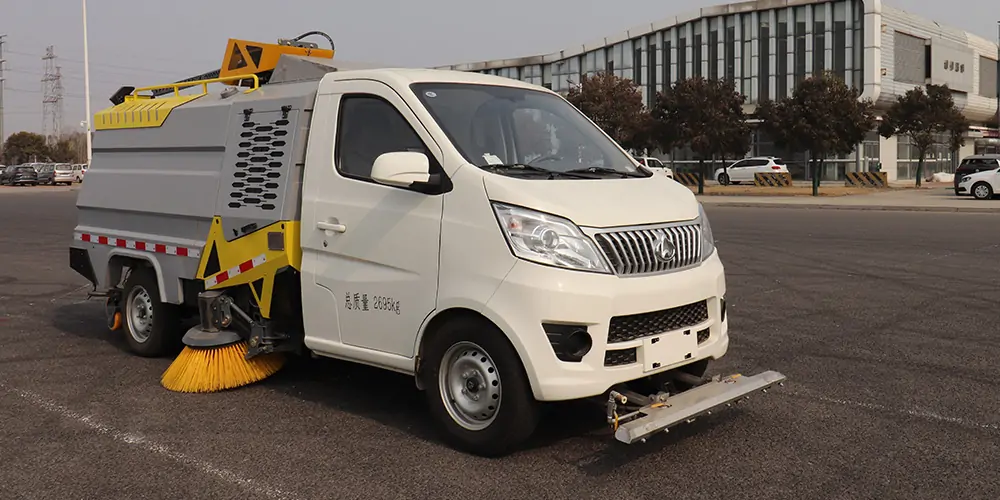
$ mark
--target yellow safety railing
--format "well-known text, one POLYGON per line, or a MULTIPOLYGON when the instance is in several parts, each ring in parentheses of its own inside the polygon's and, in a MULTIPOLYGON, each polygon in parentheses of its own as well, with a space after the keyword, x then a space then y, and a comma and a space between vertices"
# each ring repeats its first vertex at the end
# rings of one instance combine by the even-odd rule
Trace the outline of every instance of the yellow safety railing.
POLYGON ((181 86, 186 88, 202 85, 202 96, 208 93, 208 84, 235 80, 241 80, 249 78, 253 80, 253 86, 243 93, 248 93, 260 87, 259 77, 255 74, 246 74, 209 79, 181 82, 151 86, 135 89, 123 99, 126 101, 133 101, 139 99, 148 99, 152 96, 146 96, 136 95, 140 92, 149 91, 172 88, 174 92, 174 97, 180 97, 181 86))

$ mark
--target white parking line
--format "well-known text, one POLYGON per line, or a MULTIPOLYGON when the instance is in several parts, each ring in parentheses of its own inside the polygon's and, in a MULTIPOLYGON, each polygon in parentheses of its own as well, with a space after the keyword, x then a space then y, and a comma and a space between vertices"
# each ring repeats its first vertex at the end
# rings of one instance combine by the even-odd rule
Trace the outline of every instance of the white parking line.
POLYGON ((154 442, 139 434, 120 431, 89 416, 81 414, 32 392, 9 387, 0 382, 1 388, 28 401, 37 407, 56 414, 62 417, 82 424, 94 431, 118 441, 188 466, 207 474, 237 485, 252 493, 276 499, 296 500, 295 495, 277 488, 262 484, 258 481, 244 477, 232 471, 218 467, 210 463, 171 449, 164 445, 154 442))
POLYGON ((879 412, 893 413, 906 415, 923 419, 959 425, 967 427, 993 431, 1000 431, 1000 424, 994 424, 978 422, 966 419, 941 415, 930 411, 916 410, 901 408, 893 408, 877 404, 832 398, 819 395, 800 392, 792 392, 791 395, 801 396, 843 406, 849 406, 863 408, 879 412))

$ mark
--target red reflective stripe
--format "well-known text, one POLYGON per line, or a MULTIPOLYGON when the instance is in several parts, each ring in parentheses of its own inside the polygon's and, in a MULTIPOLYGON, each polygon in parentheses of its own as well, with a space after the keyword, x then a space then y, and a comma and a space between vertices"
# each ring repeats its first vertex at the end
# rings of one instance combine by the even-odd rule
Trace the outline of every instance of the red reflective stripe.
POLYGON ((91 235, 87 234, 82 234, 82 238, 81 236, 82 241, 89 242, 91 241, 91 235))
POLYGON ((188 256, 188 248, 178 247, 176 252, 178 256, 188 256))
POLYGON ((241 263, 239 267, 240 273, 245 272, 253 268, 254 267, 253 262, 252 260, 248 260, 248 261, 241 263))
POLYGON ((146 244, 145 242, 137 241, 135 244, 135 248, 138 250, 146 250, 146 244))
POLYGON ((154 252, 159 253, 165 253, 166 251, 166 246, 162 244, 157 244, 153 245, 155 246, 154 252))
POLYGON ((217 275, 216 280, 217 283, 225 281, 229 278, 228 273, 228 271, 223 271, 217 275))

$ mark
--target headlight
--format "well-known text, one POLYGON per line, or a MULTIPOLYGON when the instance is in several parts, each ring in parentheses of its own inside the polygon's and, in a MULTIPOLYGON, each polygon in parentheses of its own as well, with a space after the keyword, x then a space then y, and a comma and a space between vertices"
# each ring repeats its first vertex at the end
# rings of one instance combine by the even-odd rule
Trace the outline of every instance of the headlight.
POLYGON ((971 176, 965 176, 961 179, 960 183, 965 183, 971 181, 971 176))
POLYGON ((702 261, 706 260, 711 256, 715 249, 714 235, 708 218, 703 206, 700 202, 699 205, 699 220, 702 231, 702 261))
POLYGON ((542 264, 577 270, 597 272, 610 274, 611 272, 596 246, 577 226, 567 219, 527 209, 494 202, 492 204, 503 233, 516 257, 542 264))

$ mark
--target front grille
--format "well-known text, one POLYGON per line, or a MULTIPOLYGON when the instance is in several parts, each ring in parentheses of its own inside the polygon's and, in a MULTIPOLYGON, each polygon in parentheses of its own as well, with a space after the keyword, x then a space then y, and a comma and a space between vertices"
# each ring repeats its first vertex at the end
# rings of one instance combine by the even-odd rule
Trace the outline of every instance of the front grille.
POLYGON ((663 272, 687 267, 699 263, 702 250, 701 226, 697 222, 680 225, 595 233, 595 240, 618 275, 637 275, 663 272), (663 260, 658 256, 659 240, 664 240, 672 244, 675 250, 671 259, 663 260))
POLYGON ((709 319, 707 301, 703 300, 695 303, 658 311, 622 316, 617 316, 612 319, 609 326, 608 343, 614 343, 624 342, 664 332, 682 329, 699 324, 709 319))
POLYGON ((605 366, 620 366, 635 363, 637 360, 637 348, 627 348, 629 349, 611 350, 607 350, 605 356, 605 366))

